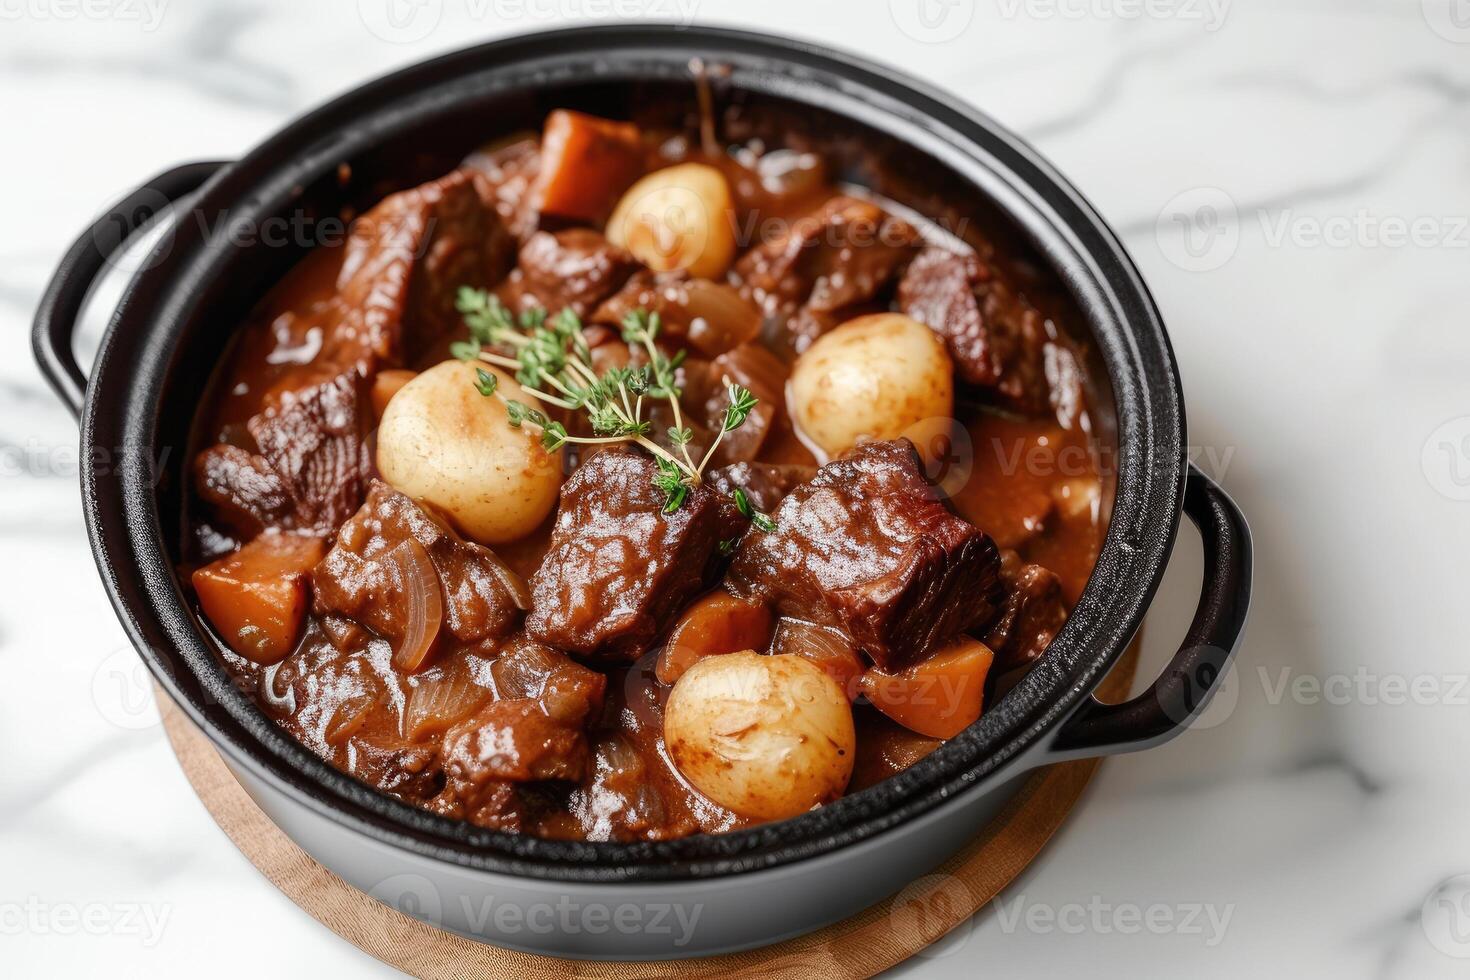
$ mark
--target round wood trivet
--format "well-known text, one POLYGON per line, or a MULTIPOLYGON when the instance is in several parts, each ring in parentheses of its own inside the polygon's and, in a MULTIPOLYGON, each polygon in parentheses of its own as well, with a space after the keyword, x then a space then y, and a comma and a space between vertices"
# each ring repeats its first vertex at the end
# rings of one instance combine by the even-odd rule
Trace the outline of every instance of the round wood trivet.
MULTIPOLYGON (((691 960, 622 963, 555 959, 491 946, 442 931, 367 897, 313 860, 268 819, 233 777, 207 738, 162 693, 156 692, 165 729, 185 775, 216 822, 241 851, 276 887, 329 929, 377 959, 420 978, 486 977, 501 980, 559 979, 611 980, 686 977, 756 978, 760 980, 820 976, 827 980, 861 980, 894 966, 943 937, 988 903, 1036 857, 1076 804, 1098 766, 1099 759, 1055 765, 1031 774, 1011 802, 960 853, 898 894, 846 920, 807 935, 758 950, 691 960)), ((1127 696, 1137 659, 1136 641, 1098 689, 1105 701, 1127 696)))

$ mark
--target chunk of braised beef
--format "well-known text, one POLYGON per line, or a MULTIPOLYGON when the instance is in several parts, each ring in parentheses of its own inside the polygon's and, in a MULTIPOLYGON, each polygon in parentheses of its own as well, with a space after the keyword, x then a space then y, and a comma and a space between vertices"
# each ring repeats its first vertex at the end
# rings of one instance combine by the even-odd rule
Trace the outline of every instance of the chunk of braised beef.
POLYGON ((492 781, 527 782, 550 780, 579 780, 587 773, 588 741, 584 730, 550 717, 536 698, 493 700, 445 732, 441 750, 445 773, 450 784, 464 795, 463 786, 480 787, 492 781))
POLYGON ((995 653, 997 670, 1002 672, 1029 665, 1041 656, 1065 623, 1068 613, 1059 577, 1040 565, 1023 563, 1014 552, 1005 552, 1001 576, 1005 593, 999 613, 984 635, 984 641, 995 653))
POLYGON ((335 545, 313 572, 314 606, 316 613, 351 618, 379 635, 396 640, 404 637, 410 617, 411 598, 400 565, 392 559, 393 550, 409 539, 420 545, 432 564, 442 591, 444 625, 455 638, 466 643, 499 640, 510 634, 527 599, 523 582, 489 549, 459 537, 441 516, 382 482, 374 481, 360 510, 340 528, 335 545))
POLYGON ((528 806, 520 785, 505 780, 488 779, 478 784, 473 783, 467 779, 458 781, 447 780, 442 792, 426 804, 428 810, 450 819, 464 820, 481 827, 515 833, 527 831, 532 824, 528 806))
POLYGON ((501 217, 486 199, 492 195, 478 174, 462 168, 443 177, 387 197, 354 222, 336 284, 343 318, 330 337, 327 356, 340 363, 357 363, 367 374, 379 367, 410 364, 460 326, 460 316, 454 304, 459 287, 489 287, 504 277, 514 258, 514 242, 501 217))
POLYGON ((943 335, 962 381, 993 390, 1002 403, 1031 415, 1054 413, 1065 429, 1073 427, 1082 409, 1081 372, 1072 346, 1044 314, 1035 308, 987 263, 972 253, 961 254, 934 247, 926 248, 910 263, 899 284, 897 298, 900 311, 943 335))
POLYGON ((572 794, 570 804, 588 830, 589 839, 622 840, 666 839, 696 832, 701 828, 678 799, 671 799, 656 756, 648 755, 630 738, 621 733, 609 732, 598 735, 593 750, 593 770, 588 780, 572 794))
POLYGON ((771 602, 785 615, 841 629, 884 671, 902 670, 959 633, 993 617, 1001 597, 998 552, 989 536, 952 513, 923 476, 920 460, 911 443, 904 440, 865 443, 819 470, 811 481, 794 489, 774 512, 775 531, 747 533, 736 553, 725 583, 735 595, 771 602))
POLYGON ((962 379, 973 385, 994 386, 1000 381, 1003 368, 1001 353, 981 312, 981 302, 975 291, 993 279, 993 271, 974 254, 959 254, 939 247, 929 247, 920 252, 909 265, 899 284, 897 298, 900 309, 906 315, 929 326, 944 339, 962 379))
POLYGON ((450 728, 443 737, 441 753, 446 779, 445 791, 436 802, 435 810, 486 826, 514 829, 526 817, 527 803, 519 790, 522 784, 551 780, 580 781, 589 774, 591 757, 586 732, 602 713, 607 677, 578 664, 561 653, 520 634, 503 648, 490 668, 497 698, 450 728))
POLYGON ((266 526, 284 527, 289 524, 293 510, 291 497, 285 480, 261 457, 235 445, 219 444, 205 449, 195 458, 194 469, 195 489, 201 499, 209 505, 220 520, 231 529, 251 538, 266 526))
POLYGON ((442 771, 437 763, 437 754, 434 747, 385 733, 374 733, 365 735, 353 735, 347 742, 346 768, 353 775, 372 786, 414 802, 423 802, 435 796, 441 787, 442 771))
POLYGON ((500 146, 487 147, 473 152, 463 161, 463 168, 476 172, 482 179, 475 184, 483 201, 495 211, 516 241, 523 243, 538 229, 538 214, 533 204, 531 190, 541 167, 540 141, 532 136, 500 146))
POLYGON ((497 657, 491 668, 497 694, 502 698, 529 698, 538 700, 549 718, 573 727, 584 727, 600 715, 607 685, 606 675, 578 664, 563 653, 539 643, 522 634, 512 639, 497 657))
POLYGON ((704 425, 712 432, 718 432, 729 404, 727 382, 748 388, 758 403, 740 427, 725 434, 716 448, 711 464, 721 466, 754 459, 777 421, 782 408, 789 366, 775 354, 759 343, 751 342, 740 345, 708 362, 701 385, 689 385, 688 392, 701 401, 704 425))
POLYGON ((537 232, 528 239, 521 250, 518 264, 503 288, 503 298, 514 312, 539 307, 553 314, 570 307, 579 317, 587 317, 597 305, 620 288, 638 267, 636 260, 625 250, 608 242, 600 233, 587 229, 571 229, 555 233, 537 232))
POLYGON ((200 497, 213 505, 229 524, 246 532, 270 526, 330 535, 359 505, 372 467, 367 442, 370 413, 365 383, 355 371, 348 371, 325 382, 280 394, 274 404, 250 419, 246 426, 258 449, 254 454, 226 443, 207 448, 194 462, 200 497))
POLYGON ((690 598, 703 589, 717 567, 720 541, 730 537, 740 520, 728 498, 705 483, 689 491, 680 508, 665 514, 665 495, 653 484, 657 469, 652 459, 641 452, 617 449, 597 452, 581 464, 564 486, 549 548, 531 582, 532 607, 525 627, 539 641, 577 655, 631 661, 643 653, 690 598))
POLYGON ((795 487, 811 479, 816 474, 816 467, 799 464, 777 464, 761 462, 740 462, 712 470, 707 476, 712 486, 729 495, 737 488, 744 490, 754 508, 768 514, 774 512, 782 500, 795 487))
POLYGON ((736 263, 736 272, 743 286, 767 313, 787 314, 793 349, 802 351, 823 332, 860 311, 855 308, 875 298, 896 277, 921 243, 919 229, 868 201, 839 194, 791 223, 782 233, 753 247, 736 263))
POLYGON ((278 405, 252 417, 246 425, 262 456, 284 479, 293 503, 296 527, 331 532, 359 506, 373 466, 366 439, 371 420, 370 400, 362 377, 354 372, 347 372, 315 386, 283 394, 278 405))

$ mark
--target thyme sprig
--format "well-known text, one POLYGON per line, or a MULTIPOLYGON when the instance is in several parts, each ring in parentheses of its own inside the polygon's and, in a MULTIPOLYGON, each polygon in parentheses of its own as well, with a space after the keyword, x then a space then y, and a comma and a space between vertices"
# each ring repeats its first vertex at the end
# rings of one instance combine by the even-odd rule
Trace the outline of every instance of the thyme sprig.
MULTIPOLYGON (((725 435, 741 427, 759 401, 749 390, 724 378, 728 403, 717 434, 698 463, 689 451, 695 432, 684 423, 678 374, 686 351, 667 356, 656 344, 661 326, 659 314, 640 309, 629 312, 621 325, 624 342, 642 354, 644 363, 597 371, 579 316, 569 308, 552 317, 538 307, 514 316, 497 297, 487 291, 461 287, 456 302, 471 338, 451 344, 450 353, 460 360, 482 362, 513 371, 521 392, 537 403, 570 412, 582 411, 589 420, 592 436, 575 436, 542 409, 505 395, 493 373, 478 368, 475 383, 480 395, 502 399, 512 427, 532 426, 540 432, 543 447, 552 452, 569 443, 588 444, 635 443, 651 453, 657 465, 653 483, 665 495, 664 513, 677 511, 691 491, 702 482, 704 470, 725 435), (645 402, 667 401, 674 424, 665 430, 668 448, 652 439, 653 422, 645 413, 645 402)), ((755 509, 741 488, 731 494, 740 512, 763 530, 775 529, 771 518, 755 509)))

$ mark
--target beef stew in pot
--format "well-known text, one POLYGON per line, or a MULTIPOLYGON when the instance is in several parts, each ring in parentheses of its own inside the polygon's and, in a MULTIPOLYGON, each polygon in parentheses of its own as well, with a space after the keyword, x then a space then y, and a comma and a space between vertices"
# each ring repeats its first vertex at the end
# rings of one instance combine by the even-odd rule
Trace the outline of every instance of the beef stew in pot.
POLYGON ((189 582, 225 664, 271 718, 324 760, 382 791, 445 816, 500 830, 583 840, 649 840, 728 830, 793 816, 894 775, 970 725, 1043 655, 1090 576, 1102 538, 1102 477, 1087 410, 1084 350, 1055 314, 1033 305, 1017 263, 972 224, 958 231, 828 175, 838 171, 814 154, 753 139, 725 146, 684 133, 557 109, 540 135, 487 144, 447 175, 390 195, 356 219, 344 245, 317 247, 251 312, 200 416, 190 499, 189 582))

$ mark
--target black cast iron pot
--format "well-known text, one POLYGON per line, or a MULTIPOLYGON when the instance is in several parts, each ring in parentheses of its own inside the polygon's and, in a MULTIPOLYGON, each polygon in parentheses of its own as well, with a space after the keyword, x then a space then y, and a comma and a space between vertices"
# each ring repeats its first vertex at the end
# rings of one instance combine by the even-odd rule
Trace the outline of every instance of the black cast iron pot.
POLYGON ((81 417, 82 458, 114 462, 82 472, 85 518, 99 570, 120 618, 158 682, 210 739, 261 806, 309 852, 349 881, 438 925, 504 945, 565 955, 632 958, 707 953, 773 942, 851 914, 925 873, 958 848, 1003 801, 1016 775, 1049 762, 1151 747, 1181 732, 1206 701, 1240 637, 1248 603, 1251 560, 1246 522, 1225 493, 1186 462, 1184 412, 1177 369, 1155 306, 1121 245, 1088 204, 1034 152, 974 109, 889 70, 806 44, 728 30, 618 25, 513 37, 449 55, 370 83, 303 117, 236 162, 192 164, 162 174, 113 207, 68 251, 44 295, 35 323, 36 358, 59 394, 81 417), (439 175, 486 137, 536 126, 551 107, 572 107, 618 118, 636 107, 691 105, 690 57, 729 69, 718 90, 752 125, 801 130, 847 169, 843 175, 926 212, 936 201, 1015 238, 1068 292, 1094 352, 1093 418, 1113 469, 1107 534, 1095 572, 1067 624, 1036 668, 973 726, 901 775, 797 818, 747 831, 656 843, 567 843, 492 832, 446 820, 387 797, 328 766, 271 723, 229 679, 175 572, 183 531, 183 472, 196 408, 242 314, 313 244, 263 230, 367 207, 389 191, 439 175), (1151 687, 1128 703, 1103 706, 1090 693, 1134 636, 1159 581, 1183 512, 1198 525, 1204 539, 1205 575, 1198 612, 1178 654, 1151 687), (133 230, 171 201, 166 232, 126 289, 87 377, 70 349, 74 327, 90 285, 133 230), (507 904, 522 916, 491 914, 507 904))

